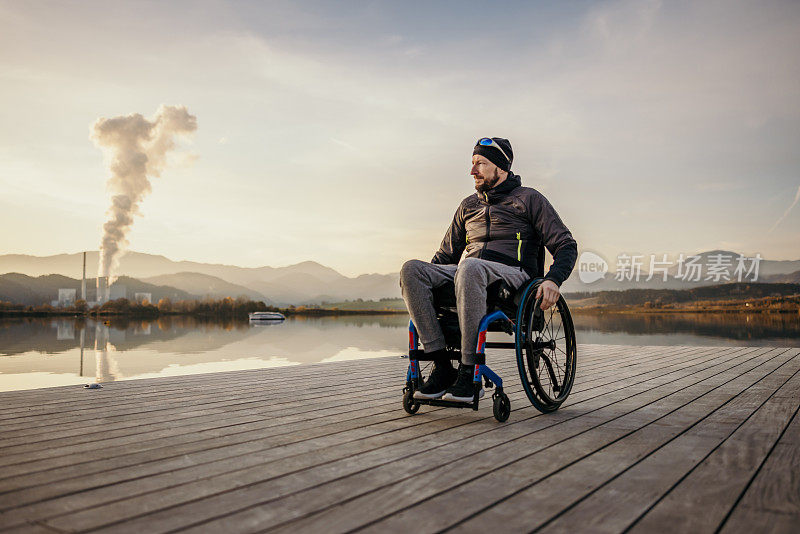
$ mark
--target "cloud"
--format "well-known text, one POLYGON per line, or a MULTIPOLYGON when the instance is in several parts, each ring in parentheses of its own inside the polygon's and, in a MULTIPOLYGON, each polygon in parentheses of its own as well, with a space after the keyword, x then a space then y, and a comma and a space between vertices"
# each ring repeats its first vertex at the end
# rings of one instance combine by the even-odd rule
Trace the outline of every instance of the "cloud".
MULTIPOLYGON (((621 247, 658 250, 687 249, 736 237, 746 246, 759 246, 763 233, 751 231, 738 215, 747 210, 763 220, 774 219, 772 196, 796 186, 800 64, 799 2, 771 2, 769 7, 734 0, 726 3, 609 1, 547 8, 508 4, 502 32, 471 32, 483 4, 466 2, 458 13, 434 5, 422 20, 411 9, 379 3, 355 14, 339 7, 325 14, 325 6, 251 6, 217 3, 195 17, 184 17, 179 9, 131 8, 125 30, 117 29, 108 10, 77 6, 47 9, 44 22, 29 8, 8 6, 8 10, 32 12, 0 38, 1 96, 18 104, 7 109, 7 133, 0 131, 0 143, 16 161, 39 162, 43 185, 70 183, 62 169, 74 169, 71 176, 97 176, 94 154, 82 155, 74 135, 89 118, 129 107, 133 101, 156 105, 168 89, 202 115, 214 137, 199 140, 228 147, 203 151, 204 164, 193 171, 191 192, 175 177, 159 187, 191 195, 196 204, 176 205, 170 217, 184 221, 200 240, 210 231, 206 252, 235 263, 263 248, 265 260, 302 261, 312 249, 316 259, 349 273, 396 270, 403 259, 436 247, 458 201, 472 191, 467 165, 474 140, 483 135, 510 137, 515 149, 515 171, 550 198, 581 245, 611 253, 621 247), (245 233, 216 235, 194 206, 210 197, 230 227, 248 227, 252 212, 281 221, 286 244, 245 233), (54 158, 20 148, 32 138, 71 155, 54 158), (320 233, 319 228, 347 229, 347 255, 337 250, 338 235, 320 233), (120 33, 113 50, 98 45, 104 27, 120 33), (394 240, 382 244, 363 228, 380 229, 394 240), (47 118, 59 111, 58 128, 47 118), (637 221, 615 216, 624 210, 637 221)), ((163 215, 148 212, 149 219, 136 224, 136 241, 146 248, 167 242, 151 225, 163 215)), ((27 186, 13 197, 30 200, 34 215, 57 225, 37 199, 54 188, 27 186)), ((169 252, 186 258, 198 255, 189 231, 169 252)), ((13 176, 14 165, 0 156, 0 175, 13 176)), ((797 245, 785 252, 777 243, 764 253, 798 255, 797 245)), ((773 236, 788 231, 780 218, 773 236)), ((161 195, 149 199, 148 207, 167 199, 161 195)), ((73 190, 91 189, 77 179, 73 190)))

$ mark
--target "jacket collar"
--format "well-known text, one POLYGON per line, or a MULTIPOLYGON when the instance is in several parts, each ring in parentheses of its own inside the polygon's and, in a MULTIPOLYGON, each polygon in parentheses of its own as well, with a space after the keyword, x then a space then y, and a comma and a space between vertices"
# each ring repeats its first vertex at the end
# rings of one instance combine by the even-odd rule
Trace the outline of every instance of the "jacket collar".
POLYGON ((494 202, 503 197, 521 185, 521 177, 510 172, 509 174, 503 182, 489 190, 483 193, 476 192, 476 195, 483 201, 494 202))

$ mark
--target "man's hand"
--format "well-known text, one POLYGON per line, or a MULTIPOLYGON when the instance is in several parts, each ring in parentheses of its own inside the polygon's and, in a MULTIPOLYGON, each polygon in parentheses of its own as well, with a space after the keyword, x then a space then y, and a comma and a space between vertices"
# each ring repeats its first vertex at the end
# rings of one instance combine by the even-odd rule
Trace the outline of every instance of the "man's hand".
POLYGON ((544 280, 538 287, 535 297, 536 298, 542 297, 542 301, 540 306, 542 310, 546 310, 554 304, 556 303, 559 298, 560 294, 559 286, 551 280, 544 280))

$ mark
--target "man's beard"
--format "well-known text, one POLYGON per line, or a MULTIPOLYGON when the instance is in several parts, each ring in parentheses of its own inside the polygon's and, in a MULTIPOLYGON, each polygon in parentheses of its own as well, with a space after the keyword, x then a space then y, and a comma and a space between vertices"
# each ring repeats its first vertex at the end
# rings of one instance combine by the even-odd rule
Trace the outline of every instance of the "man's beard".
POLYGON ((499 173, 496 169, 492 176, 485 178, 481 184, 475 186, 476 191, 481 193, 487 191, 491 189, 496 185, 500 178, 499 173))

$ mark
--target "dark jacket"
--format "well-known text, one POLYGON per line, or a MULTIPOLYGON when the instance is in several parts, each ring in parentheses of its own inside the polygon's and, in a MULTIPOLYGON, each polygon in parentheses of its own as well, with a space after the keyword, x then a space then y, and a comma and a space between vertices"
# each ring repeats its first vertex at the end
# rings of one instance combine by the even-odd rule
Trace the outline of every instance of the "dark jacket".
POLYGON ((523 268, 530 277, 542 276, 544 264, 543 244, 552 255, 554 261, 545 277, 560 286, 573 270, 577 257, 577 244, 553 207, 543 195, 533 188, 522 187, 520 176, 510 173, 502 183, 486 192, 473 194, 462 201, 437 253, 433 257, 432 264, 458 264, 465 250, 467 257, 475 257, 523 268))

